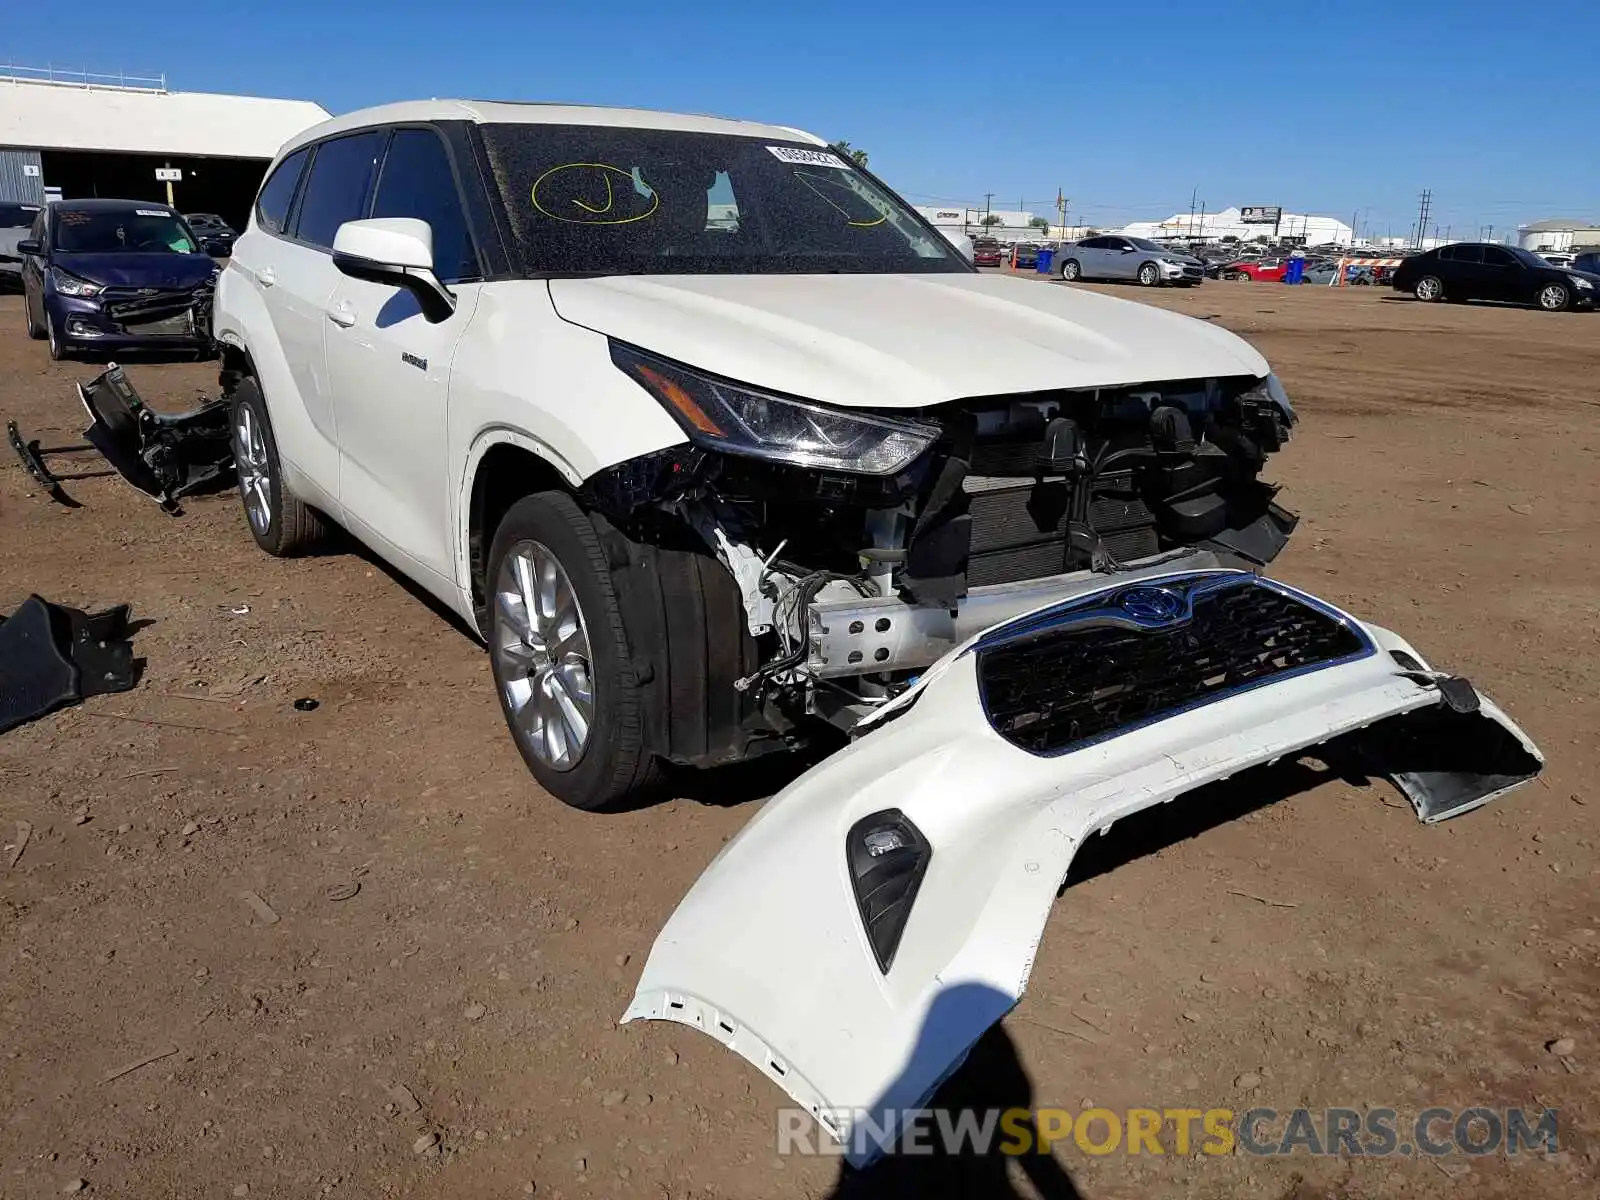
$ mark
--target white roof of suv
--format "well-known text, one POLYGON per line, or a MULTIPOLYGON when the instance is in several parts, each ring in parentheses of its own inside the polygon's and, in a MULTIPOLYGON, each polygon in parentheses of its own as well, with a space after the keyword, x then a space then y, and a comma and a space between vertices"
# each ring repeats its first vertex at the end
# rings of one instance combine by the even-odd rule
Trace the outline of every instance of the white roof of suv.
POLYGON ((817 136, 795 128, 702 115, 680 114, 641 109, 543 103, 453 100, 404 101, 358 110, 308 128, 284 144, 283 151, 341 132, 382 124, 449 120, 493 123, 585 125, 714 133, 825 145, 817 136))

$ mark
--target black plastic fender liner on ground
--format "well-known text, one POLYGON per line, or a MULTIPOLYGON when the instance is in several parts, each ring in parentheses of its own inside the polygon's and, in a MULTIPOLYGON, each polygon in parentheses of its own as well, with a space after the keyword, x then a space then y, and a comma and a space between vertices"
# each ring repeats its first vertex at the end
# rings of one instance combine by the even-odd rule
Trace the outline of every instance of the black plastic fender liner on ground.
POLYGON ((55 605, 33 594, 8 618, 0 618, 0 733, 91 696, 130 690, 137 683, 143 663, 133 657, 127 604, 94 614, 55 605))

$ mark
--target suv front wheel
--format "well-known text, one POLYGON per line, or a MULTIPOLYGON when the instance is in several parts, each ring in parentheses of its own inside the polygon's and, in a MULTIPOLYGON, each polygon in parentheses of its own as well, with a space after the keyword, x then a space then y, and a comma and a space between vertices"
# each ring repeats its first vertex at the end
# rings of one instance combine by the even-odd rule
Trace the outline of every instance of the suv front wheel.
POLYGON ((545 789, 569 805, 586 810, 599 810, 646 789, 656 776, 656 762, 645 741, 643 688, 628 654, 622 614, 602 546, 591 518, 564 492, 544 492, 525 497, 509 509, 496 530, 488 562, 488 639, 494 680, 505 720, 526 765, 545 789))

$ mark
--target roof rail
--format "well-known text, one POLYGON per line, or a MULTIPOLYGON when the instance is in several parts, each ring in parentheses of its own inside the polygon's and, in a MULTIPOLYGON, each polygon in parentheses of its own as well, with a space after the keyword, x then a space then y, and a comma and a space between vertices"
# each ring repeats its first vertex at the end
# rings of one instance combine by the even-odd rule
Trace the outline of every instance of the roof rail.
POLYGON ((120 90, 163 93, 168 91, 165 73, 155 76, 121 73, 90 73, 87 69, 59 68, 49 64, 42 67, 0 62, 0 83, 26 83, 92 89, 120 90))

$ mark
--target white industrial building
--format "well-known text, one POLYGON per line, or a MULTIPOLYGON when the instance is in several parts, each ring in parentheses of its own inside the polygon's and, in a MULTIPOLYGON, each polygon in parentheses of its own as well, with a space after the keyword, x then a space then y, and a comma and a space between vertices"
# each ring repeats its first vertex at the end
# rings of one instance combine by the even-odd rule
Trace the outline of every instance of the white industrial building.
POLYGON ((1024 210, 1006 210, 956 206, 917 206, 917 211, 932 224, 948 233, 963 233, 975 237, 991 237, 1003 243, 1040 240, 1048 236, 1047 231, 1034 224, 1035 214, 1024 210))
POLYGON ((171 199, 184 211, 216 212, 240 228, 267 166, 285 140, 330 116, 320 105, 307 101, 171 91, 163 78, 66 74, 57 71, 8 68, 0 70, 0 200, 41 203, 47 198, 109 197, 157 200, 171 199))
POLYGON ((1123 234, 1156 240, 1179 239, 1215 242, 1229 236, 1243 242, 1264 236, 1284 240, 1292 240, 1305 245, 1352 245, 1355 239, 1350 225, 1335 218, 1282 211, 1276 221, 1246 221, 1240 207, 1229 207, 1216 212, 1175 214, 1164 221, 1130 223, 1122 229, 1123 234))
POLYGON ((1576 248, 1600 246, 1600 221, 1556 218, 1538 221, 1519 227, 1517 234, 1518 246, 1531 251, 1570 251, 1576 248))

